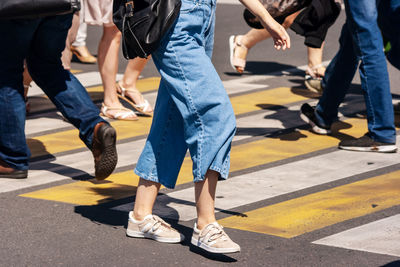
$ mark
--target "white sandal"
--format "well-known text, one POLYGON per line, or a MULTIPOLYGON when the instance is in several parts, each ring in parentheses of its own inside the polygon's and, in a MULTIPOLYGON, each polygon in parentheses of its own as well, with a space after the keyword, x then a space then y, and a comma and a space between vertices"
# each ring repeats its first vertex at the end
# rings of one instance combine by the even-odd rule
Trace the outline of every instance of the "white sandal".
POLYGON ((245 68, 246 64, 246 59, 238 58, 240 57, 235 57, 235 49, 239 47, 245 49, 246 53, 246 57, 247 56, 248 48, 241 43, 240 41, 236 41, 236 40, 238 36, 232 35, 231 35, 229 39, 230 60, 231 67, 237 72, 241 74, 242 74, 245 68))
POLYGON ((134 93, 140 92, 136 90, 131 90, 127 89, 122 86, 121 86, 120 82, 117 82, 117 86, 120 90, 121 91, 120 93, 118 89, 117 91, 118 97, 122 98, 124 100, 130 104, 136 111, 143 115, 150 116, 151 116, 153 115, 153 111, 149 103, 146 99, 144 99, 144 103, 140 104, 137 104, 132 101, 134 100, 126 96, 126 92, 136 92, 134 93))
POLYGON ((138 118, 136 114, 131 110, 121 107, 109 107, 102 103, 101 111, 100 115, 104 116, 108 118, 119 120, 134 121, 138 120, 138 118), (111 114, 108 112, 113 110, 117 110, 120 112, 116 112, 115 114, 111 114))

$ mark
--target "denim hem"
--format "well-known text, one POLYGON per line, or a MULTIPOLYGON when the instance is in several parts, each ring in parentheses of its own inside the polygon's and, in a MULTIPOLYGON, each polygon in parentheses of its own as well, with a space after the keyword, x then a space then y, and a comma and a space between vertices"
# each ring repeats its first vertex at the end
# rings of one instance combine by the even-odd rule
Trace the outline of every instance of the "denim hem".
POLYGON ((175 188, 175 185, 167 184, 163 182, 160 182, 158 177, 157 177, 151 175, 147 175, 140 171, 135 168, 133 172, 141 178, 150 181, 158 183, 166 187, 166 188, 173 189, 175 188))

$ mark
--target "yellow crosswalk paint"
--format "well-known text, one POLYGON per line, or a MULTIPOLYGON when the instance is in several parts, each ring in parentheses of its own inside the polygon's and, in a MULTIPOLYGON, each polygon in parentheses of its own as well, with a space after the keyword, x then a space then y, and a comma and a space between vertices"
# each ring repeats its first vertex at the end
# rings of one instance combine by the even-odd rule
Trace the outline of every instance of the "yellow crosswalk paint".
MULTIPOLYGON (((341 133, 331 136, 323 136, 314 134, 304 130, 278 136, 275 138, 267 138, 253 142, 235 146, 232 147, 231 158, 231 171, 236 171, 268 163, 335 146, 338 142, 338 136, 342 137, 347 134, 354 136, 360 136, 366 131, 365 126, 365 121, 358 119, 352 119, 347 121, 352 127, 342 130, 341 133)), ((119 199, 131 196, 135 193, 135 188, 131 186, 137 184, 138 178, 132 171, 114 174, 108 179, 112 183, 96 184, 91 181, 77 182, 41 190, 21 195, 25 197, 44 199, 82 205, 94 205, 116 199, 119 199), (122 189, 128 184, 127 191, 122 189)), ((192 165, 191 160, 188 156, 184 161, 178 179, 177 184, 187 183, 192 181, 192 165)))
MULTIPOLYGON (((144 93, 156 90, 158 89, 160 81, 160 78, 158 77, 151 77, 149 78, 139 79, 136 83, 136 88, 142 93, 144 93)), ((88 92, 92 93, 95 92, 102 92, 104 91, 103 86, 93 86, 95 87, 90 87, 86 88, 88 92)))
MULTIPOLYGON (((262 109, 266 104, 271 105, 282 105, 306 99, 307 98, 291 93, 290 88, 282 87, 269 90, 233 97, 231 99, 236 116, 237 115, 262 109)), ((51 154, 68 151, 84 147, 84 145, 78 137, 79 133, 76 129, 72 130, 49 134, 28 139, 28 145, 31 150, 32 157, 36 157, 51 154)), ((116 128, 117 132, 118 140, 134 137, 146 134, 149 132, 151 122, 151 118, 145 117, 140 117, 138 121, 115 121, 111 122, 112 126, 116 128)), ((149 83, 154 82, 155 78, 148 78, 154 80, 148 80, 149 83)))
POLYGON ((290 238, 347 220, 355 218, 379 211, 400 204, 400 171, 396 171, 391 173, 360 181, 283 202, 248 212, 242 217, 234 216, 219 220, 220 223, 226 227, 273 235, 286 238, 290 238))

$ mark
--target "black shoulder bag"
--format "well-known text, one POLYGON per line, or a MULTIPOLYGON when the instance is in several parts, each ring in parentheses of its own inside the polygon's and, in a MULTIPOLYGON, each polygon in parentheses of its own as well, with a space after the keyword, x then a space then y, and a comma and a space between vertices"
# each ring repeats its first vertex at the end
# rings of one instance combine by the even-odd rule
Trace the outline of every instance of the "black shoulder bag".
POLYGON ((80 0, 0 0, 0 19, 18 19, 37 18, 47 16, 57 15, 71 13, 75 12, 80 10, 80 0))
POLYGON ((113 15, 113 21, 122 33, 122 46, 123 54, 126 59, 132 59, 136 57, 147 58, 151 53, 157 49, 164 34, 166 34, 178 16, 181 5, 181 0, 114 0, 113 15))

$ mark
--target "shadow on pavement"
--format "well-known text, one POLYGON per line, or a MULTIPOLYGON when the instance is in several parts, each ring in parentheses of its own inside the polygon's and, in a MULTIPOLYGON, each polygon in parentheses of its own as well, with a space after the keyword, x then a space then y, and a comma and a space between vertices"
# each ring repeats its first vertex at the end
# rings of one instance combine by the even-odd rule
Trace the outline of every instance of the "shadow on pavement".
MULTIPOLYGON (((268 74, 286 70, 296 68, 296 66, 278 63, 278 62, 256 61, 247 61, 246 64, 245 70, 243 74, 244 75, 249 75, 253 74, 256 75, 266 75, 268 74)), ((238 73, 233 71, 231 72, 225 72, 223 73, 229 76, 239 76, 243 75, 238 73)))
POLYGON ((30 164, 30 170, 45 170, 61 175, 69 177, 74 180, 86 180, 94 178, 90 174, 79 169, 76 169, 68 166, 55 163, 51 162, 57 158, 47 151, 45 146, 41 141, 32 138, 27 140, 28 145, 31 151, 35 152, 35 154, 42 156, 35 158, 35 162, 30 164))

